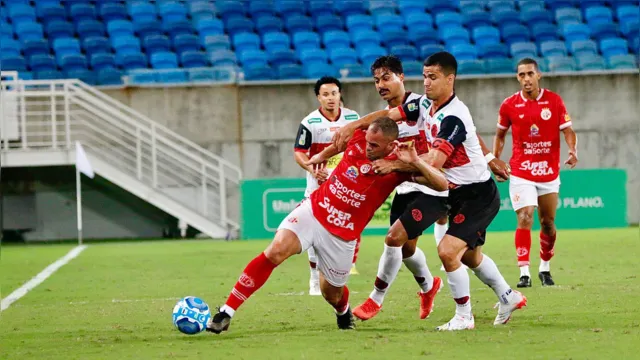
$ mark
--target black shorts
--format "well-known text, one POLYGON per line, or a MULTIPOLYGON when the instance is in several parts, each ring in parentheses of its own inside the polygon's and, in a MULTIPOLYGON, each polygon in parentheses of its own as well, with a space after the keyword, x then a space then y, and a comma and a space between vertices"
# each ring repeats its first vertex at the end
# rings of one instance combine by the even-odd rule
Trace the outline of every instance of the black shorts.
POLYGON ((467 243, 469 248, 473 249, 477 246, 482 246, 485 242, 486 230, 498 213, 500 206, 500 198, 498 190, 493 178, 485 182, 462 186, 458 189, 450 190, 448 201, 450 206, 449 219, 449 226, 447 234, 459 238, 467 243))
POLYGON ((441 197, 429 195, 417 191, 404 194, 395 194, 392 204, 390 215, 390 224, 393 225, 396 220, 400 220, 407 233, 409 239, 414 239, 421 235, 423 231, 433 224, 440 218, 447 215, 448 209, 446 197, 441 197))

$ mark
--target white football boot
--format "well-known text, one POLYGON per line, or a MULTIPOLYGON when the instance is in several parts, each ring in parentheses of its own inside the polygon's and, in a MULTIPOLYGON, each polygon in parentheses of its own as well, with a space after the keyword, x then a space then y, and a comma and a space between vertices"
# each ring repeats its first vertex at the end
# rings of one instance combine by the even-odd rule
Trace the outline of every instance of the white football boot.
POLYGON ((309 295, 314 296, 318 296, 322 295, 320 288, 319 281, 320 280, 311 278, 309 282, 309 295))
POLYGON ((494 321, 494 325, 502 325, 507 323, 510 319, 513 312, 526 306, 527 304, 527 298, 521 293, 519 291, 513 290, 513 293, 509 300, 507 304, 501 302, 497 303, 495 307, 498 307, 498 313, 494 321))
POLYGON ((474 329, 475 325, 474 319, 473 315, 467 316, 463 315, 455 314, 453 318, 447 323, 440 326, 435 329, 441 331, 448 331, 469 330, 474 329))

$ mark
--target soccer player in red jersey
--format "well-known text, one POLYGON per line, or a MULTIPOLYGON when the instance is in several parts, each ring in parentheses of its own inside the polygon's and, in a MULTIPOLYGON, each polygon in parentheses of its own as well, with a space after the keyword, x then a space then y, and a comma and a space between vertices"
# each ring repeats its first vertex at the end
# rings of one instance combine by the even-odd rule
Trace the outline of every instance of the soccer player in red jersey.
MULTIPOLYGON (((342 159, 326 181, 282 221, 271 244, 247 265, 231 292, 225 304, 208 322, 206 330, 217 333, 227 330, 234 313, 252 294, 264 285, 274 269, 288 258, 314 247, 316 251, 318 269, 320 273, 320 286, 324 299, 335 308, 339 329, 353 329, 355 325, 349 305, 349 291, 346 286, 357 239, 377 209, 386 199, 396 186, 407 180, 413 180, 441 191, 447 188, 447 182, 442 173, 419 158, 413 146, 397 143, 398 127, 395 121, 384 117, 374 120, 366 131, 358 131, 347 145, 342 159), (397 158, 414 166, 419 175, 397 172, 381 175, 373 171, 372 162, 381 158, 397 158)), ((311 158, 308 164, 320 164, 339 152, 335 146, 331 146, 311 158)))
POLYGON ((520 277, 517 287, 531 287, 531 276, 529 271, 531 238, 534 210, 538 206, 540 226, 540 253, 539 278, 543 286, 554 285, 550 270, 550 261, 554 254, 554 246, 556 239, 555 217, 558 203, 560 159, 560 132, 562 132, 569 149, 565 164, 571 168, 575 167, 578 161, 576 145, 577 137, 572 128, 572 121, 561 97, 550 90, 540 88, 541 73, 535 60, 526 58, 518 62, 517 77, 522 90, 504 100, 500 108, 496 134, 494 139, 493 154, 499 158, 504 147, 507 131, 511 126, 513 135, 512 156, 510 160, 511 172, 509 188, 511 202, 516 213, 518 223, 515 235, 515 243, 520 273, 520 277))

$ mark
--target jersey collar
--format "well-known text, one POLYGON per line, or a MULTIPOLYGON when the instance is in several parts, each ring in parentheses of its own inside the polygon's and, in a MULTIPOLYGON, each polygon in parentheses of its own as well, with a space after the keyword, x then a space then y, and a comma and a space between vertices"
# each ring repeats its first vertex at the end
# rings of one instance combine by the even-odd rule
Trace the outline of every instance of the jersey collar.
POLYGON ((430 116, 435 116, 435 114, 439 112, 451 103, 456 97, 455 91, 446 102, 445 100, 445 102, 431 115, 431 112, 433 108, 433 102, 431 102, 430 111, 429 109, 430 116))
POLYGON ((319 107, 319 109, 318 109, 322 117, 323 117, 327 120, 331 122, 334 122, 341 118, 341 114, 342 109, 340 106, 339 111, 337 117, 334 119, 333 120, 326 116, 322 108, 323 107, 319 107))
MULTIPOLYGON (((539 101, 542 97, 544 93, 544 89, 542 87, 538 96, 536 99, 536 101, 539 101)), ((520 92, 521 99, 522 98, 525 102, 529 100, 525 97, 524 96, 522 90, 520 92)))

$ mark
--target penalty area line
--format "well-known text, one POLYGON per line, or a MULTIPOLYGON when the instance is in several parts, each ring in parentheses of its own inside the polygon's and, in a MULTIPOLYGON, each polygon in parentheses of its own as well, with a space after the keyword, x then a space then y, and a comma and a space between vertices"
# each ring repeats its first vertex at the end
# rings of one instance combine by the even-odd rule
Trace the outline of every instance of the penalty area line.
POLYGON ((60 268, 68 263, 86 249, 87 245, 79 245, 71 250, 64 256, 60 258, 48 266, 30 280, 0 301, 0 311, 4 311, 12 304, 24 296, 48 278, 60 268))

